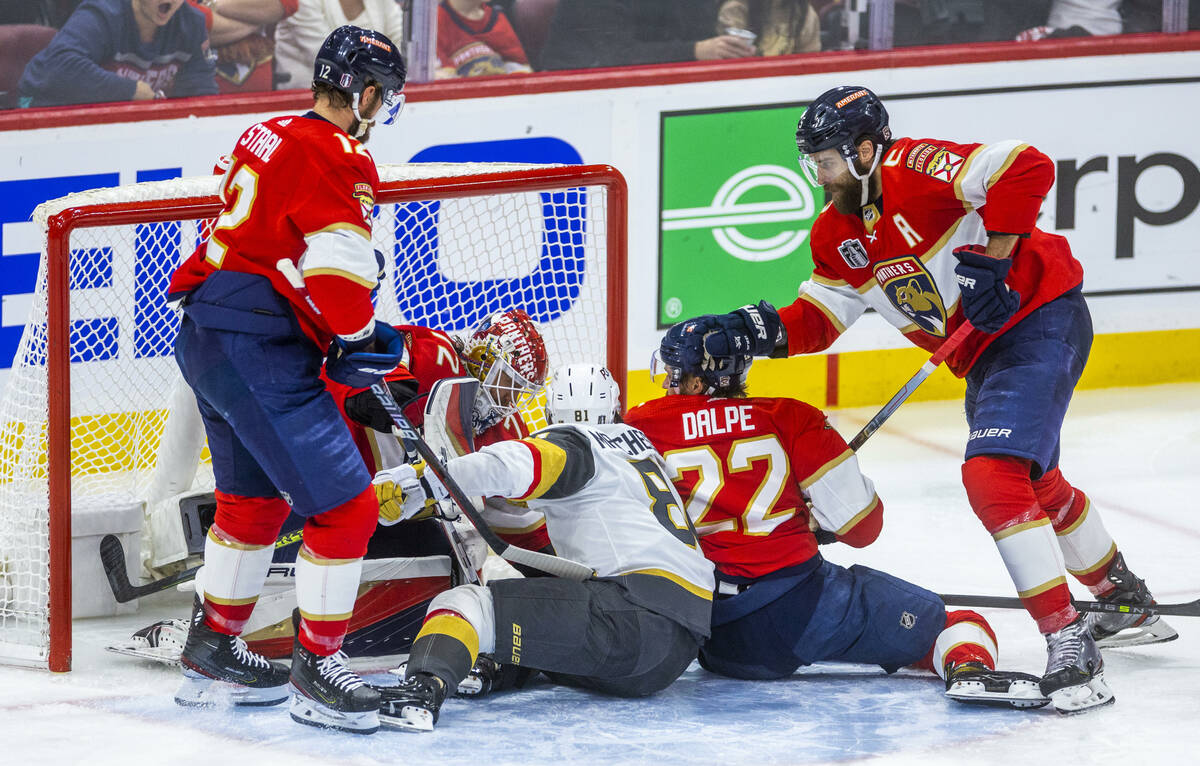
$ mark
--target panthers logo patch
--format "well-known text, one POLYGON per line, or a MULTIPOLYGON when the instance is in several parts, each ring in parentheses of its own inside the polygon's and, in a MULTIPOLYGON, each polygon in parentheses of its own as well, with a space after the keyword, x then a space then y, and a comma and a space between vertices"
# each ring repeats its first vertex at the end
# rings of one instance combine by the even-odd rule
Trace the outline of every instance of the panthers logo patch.
POLYGON ((360 203, 364 221, 370 223, 372 216, 375 202, 373 190, 370 184, 364 183, 356 183, 353 195, 360 203))
POLYGON ((877 263, 874 268, 874 274, 877 282, 892 304, 910 318, 924 332, 940 337, 945 337, 946 313, 943 301, 932 277, 926 270, 923 263, 913 254, 877 263))

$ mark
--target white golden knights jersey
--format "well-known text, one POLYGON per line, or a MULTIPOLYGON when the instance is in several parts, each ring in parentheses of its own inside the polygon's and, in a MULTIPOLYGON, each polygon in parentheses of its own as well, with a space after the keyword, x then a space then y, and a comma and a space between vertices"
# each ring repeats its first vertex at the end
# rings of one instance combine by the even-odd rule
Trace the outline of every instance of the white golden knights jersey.
POLYGON ((1020 309, 995 336, 973 331, 945 362, 953 373, 963 377, 992 339, 1039 307, 1082 283, 1082 269, 1063 237, 1043 232, 1035 226, 1040 207, 1054 180, 1053 162, 1040 151, 1014 140, 985 144, 959 144, 942 140, 900 138, 885 152, 881 167, 882 197, 857 215, 844 215, 828 204, 818 217, 810 236, 815 272, 800 287, 798 300, 779 311, 787 331, 789 355, 824 350, 870 307, 918 346, 933 352, 963 321, 953 250, 961 246, 986 243, 990 234, 1020 235, 1006 284, 1021 295, 1020 309))
POLYGON ((501 496, 526 503, 530 510, 545 514, 548 535, 557 553, 591 567, 598 577, 619 580, 628 590, 632 601, 678 621, 697 634, 707 636, 714 580, 712 564, 704 558, 680 498, 667 476, 663 459, 641 431, 623 424, 598 425, 566 424, 546 428, 529 437, 493 444, 449 462, 447 468, 468 495, 501 496))

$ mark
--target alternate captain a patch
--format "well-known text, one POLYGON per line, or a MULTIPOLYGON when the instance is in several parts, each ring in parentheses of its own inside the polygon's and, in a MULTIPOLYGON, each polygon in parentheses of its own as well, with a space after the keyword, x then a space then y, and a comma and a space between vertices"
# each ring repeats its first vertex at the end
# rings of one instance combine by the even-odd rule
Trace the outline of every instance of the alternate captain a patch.
POLYGON ((373 189, 370 184, 361 182, 355 184, 353 195, 360 203, 362 207, 363 218, 365 222, 370 223, 372 216, 375 202, 373 189))
POLYGON ((875 279, 892 304, 909 317, 921 330, 936 336, 945 337, 946 313, 943 301, 932 277, 925 268, 921 260, 912 254, 880 262, 874 265, 875 279))

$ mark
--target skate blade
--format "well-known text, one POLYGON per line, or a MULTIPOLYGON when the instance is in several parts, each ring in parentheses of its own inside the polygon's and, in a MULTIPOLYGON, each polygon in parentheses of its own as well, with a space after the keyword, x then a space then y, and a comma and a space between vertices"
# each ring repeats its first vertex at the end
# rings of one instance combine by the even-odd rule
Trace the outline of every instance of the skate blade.
POLYGON ((291 718, 299 723, 320 728, 330 729, 355 734, 374 734, 380 727, 380 718, 377 711, 355 712, 336 711, 302 694, 293 691, 289 708, 291 718))
POLYGON ((1164 621, 1160 619, 1150 624, 1145 624, 1126 629, 1106 638, 1096 640, 1096 644, 1100 649, 1115 648, 1123 648, 1169 642, 1178 638, 1178 633, 1164 621))
POLYGON ((125 644, 104 647, 107 651, 126 656, 149 660, 172 666, 178 666, 182 650, 176 647, 150 647, 143 645, 125 644))
POLYGON ((1062 715, 1075 715, 1115 703, 1115 697, 1111 690, 1103 680, 1102 676, 1097 675, 1085 684, 1063 688, 1050 693, 1049 697, 1057 712, 1062 715))
POLYGON ((434 727, 434 718, 430 712, 422 708, 411 706, 402 706, 398 714, 391 714, 381 710, 379 716, 380 725, 405 731, 426 732, 432 731, 434 727))
POLYGON ((235 706, 244 707, 261 707, 277 705, 287 700, 289 688, 285 685, 267 688, 255 688, 215 680, 185 669, 183 681, 175 694, 175 702, 181 706, 206 708, 235 706))
POLYGON ((1011 707, 1021 709, 1041 708, 1052 701, 1041 693, 1036 681, 1016 680, 1009 684, 1007 691, 988 690, 982 681, 963 681, 954 683, 945 693, 947 697, 961 703, 1011 707))

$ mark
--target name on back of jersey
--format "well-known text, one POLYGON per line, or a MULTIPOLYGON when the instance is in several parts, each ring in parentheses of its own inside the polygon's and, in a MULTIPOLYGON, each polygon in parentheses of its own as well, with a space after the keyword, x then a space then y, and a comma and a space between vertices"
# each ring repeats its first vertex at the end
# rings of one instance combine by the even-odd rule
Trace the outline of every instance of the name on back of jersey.
POLYGON ((622 450, 632 456, 644 455, 648 452, 652 452, 656 449, 640 430, 628 426, 615 435, 609 435, 594 429, 588 430, 592 438, 602 447, 622 450))
POLYGON ((738 431, 754 431, 754 425, 751 420, 752 404, 714 406, 692 412, 682 413, 682 422, 685 440, 696 440, 738 431))
POLYGON ((253 126, 245 133, 239 143, 265 163, 270 161, 272 155, 281 143, 282 139, 264 124, 260 123, 253 126))

